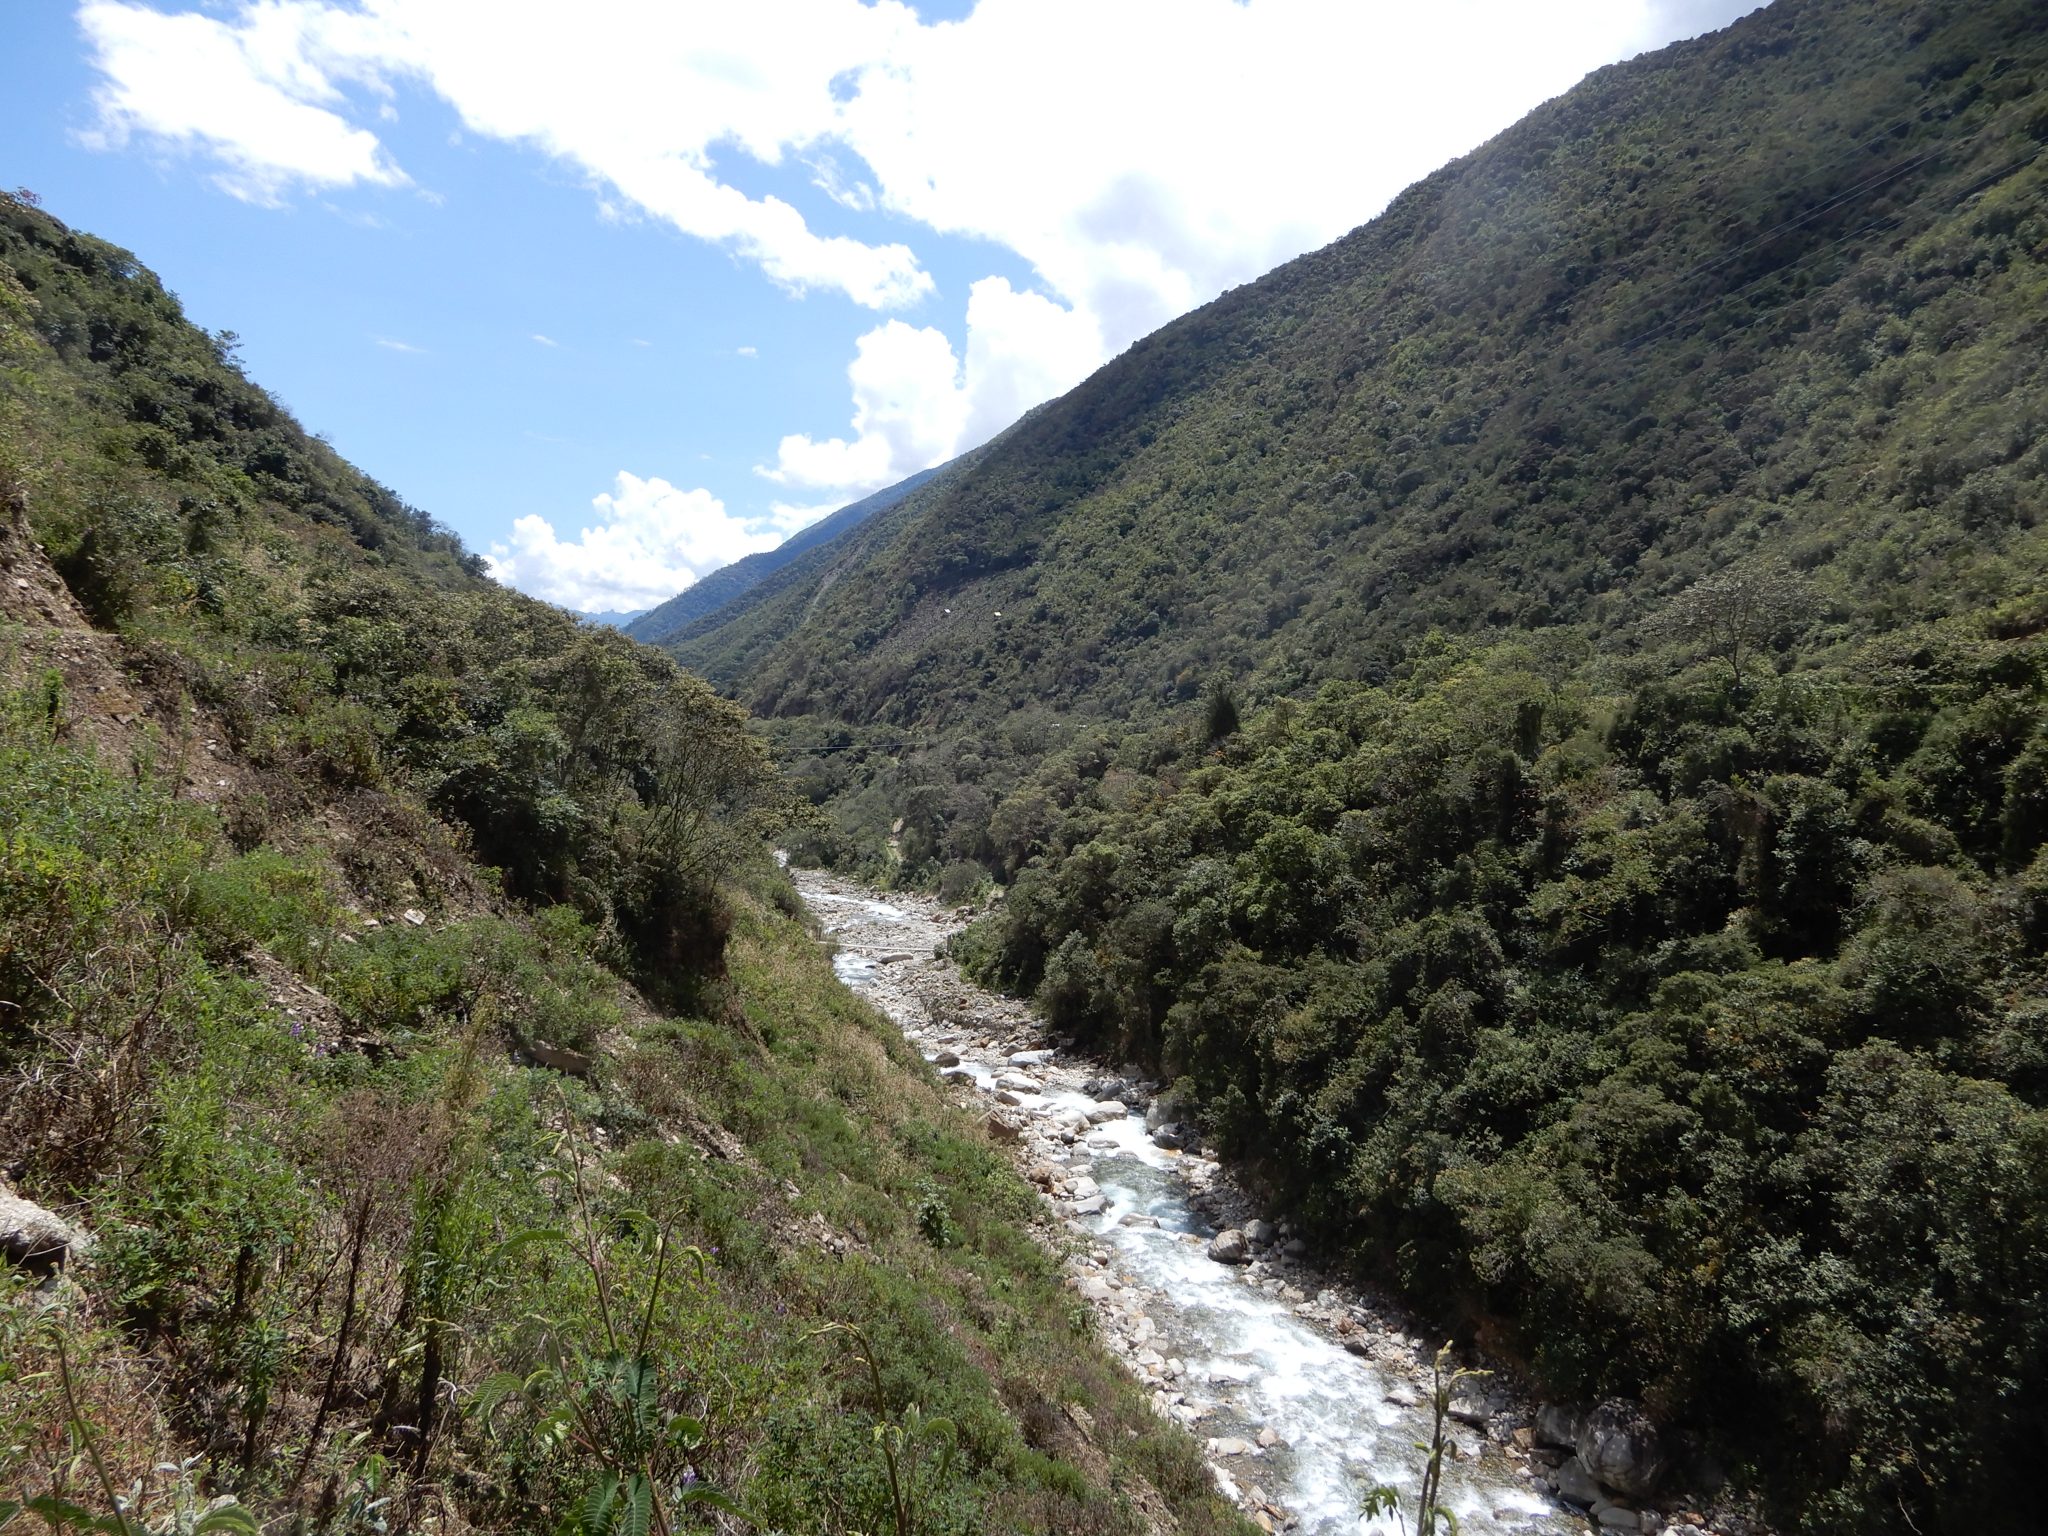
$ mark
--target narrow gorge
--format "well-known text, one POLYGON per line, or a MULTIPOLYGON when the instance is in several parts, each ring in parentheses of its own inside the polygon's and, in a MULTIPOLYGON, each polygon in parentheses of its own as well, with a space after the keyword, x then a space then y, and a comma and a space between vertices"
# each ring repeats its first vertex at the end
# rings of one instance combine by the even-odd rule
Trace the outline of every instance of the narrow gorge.
MULTIPOLYGON (((949 1083, 988 1111, 987 1128, 1046 1200, 1045 1239, 1062 1253, 1073 1293, 1091 1309, 1102 1338, 1152 1396, 1154 1410, 1185 1425, 1203 1442, 1217 1484, 1264 1528, 1318 1536, 1398 1530, 1397 1522, 1360 1525, 1359 1511, 1370 1488, 1393 1486, 1412 1509, 1431 1432, 1432 1365, 1440 1338, 1386 1297, 1368 1296, 1320 1271, 1285 1219, 1267 1221, 1173 1113, 1162 1087, 1131 1069, 1107 1072, 1054 1040, 1030 1008, 967 982, 944 951, 971 915, 916 893, 884 892, 820 870, 790 871, 833 953, 840 980, 883 1010, 949 1083)), ((1465 1534, 1582 1531, 1590 1514, 1603 1530, 1753 1529, 1732 1510, 1703 1514, 1688 1500, 1623 1501, 1593 1482, 1558 1443, 1576 1432, 1492 1374, 1462 1385, 1453 1400, 1443 1499, 1465 1534)))

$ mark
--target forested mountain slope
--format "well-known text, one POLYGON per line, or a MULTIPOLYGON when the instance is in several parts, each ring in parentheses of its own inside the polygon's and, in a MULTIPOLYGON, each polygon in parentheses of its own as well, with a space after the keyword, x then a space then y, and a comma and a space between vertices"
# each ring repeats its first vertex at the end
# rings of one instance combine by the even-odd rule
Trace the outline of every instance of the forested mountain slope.
POLYGON ((450 536, 305 433, 129 254, 0 196, 0 1148, 0 1526, 70 1531, 877 1531, 914 1506, 920 1531, 1238 1532, 1191 1440, 1162 1423, 1076 1321, 1055 1260, 1029 1230, 1037 1199, 887 1022, 841 989, 763 842, 800 811, 736 709, 656 652, 490 584, 450 536))
POLYGON ((874 526, 738 676, 834 826, 806 851, 964 890, 989 875, 1011 888, 962 945, 982 976, 1030 995, 1085 1045, 1176 1078, 1184 1110, 1322 1244, 1519 1360, 1560 1397, 1637 1396, 1670 1426, 1707 1433, 1806 1532, 1956 1533, 2034 1528, 2048 1382, 2048 452, 2048 21, 2038 4, 1783 0, 1720 34, 1606 71, 1403 196, 1373 224, 1163 330, 992 444, 974 469, 874 526))
POLYGON ((1407 641, 1435 624, 1471 631, 1571 624, 1623 641, 1659 599, 1743 552, 1768 548, 1813 573, 1839 622, 1862 630, 1940 613, 2030 582, 2041 565, 2043 282, 2038 218, 2043 182, 2042 12, 2027 0, 1783 0, 1722 33, 1607 69, 1403 195, 1374 222, 1163 329, 1005 436, 821 592, 794 637, 746 666, 739 693, 762 711, 922 725, 985 724, 1040 699, 1103 715, 1189 697, 1219 668, 1267 695, 1330 677, 1376 677, 1407 641))
POLYGON ((840 509, 790 537, 775 549, 753 554, 709 574, 684 591, 622 626, 630 637, 657 646, 681 634, 734 601, 801 556, 832 541, 881 512, 895 506, 947 468, 943 465, 921 472, 840 509))

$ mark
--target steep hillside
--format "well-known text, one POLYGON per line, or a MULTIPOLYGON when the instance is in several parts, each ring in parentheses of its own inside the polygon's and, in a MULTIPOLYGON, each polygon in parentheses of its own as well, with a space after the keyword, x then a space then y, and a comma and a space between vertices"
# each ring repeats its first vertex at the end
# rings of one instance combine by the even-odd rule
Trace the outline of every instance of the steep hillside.
POLYGON ((842 508, 787 539, 775 549, 751 555, 707 575, 691 587, 622 626, 630 637, 657 646, 685 633, 808 552, 829 543, 879 513, 897 505, 949 467, 943 465, 922 472, 842 508))
POLYGON ((1239 1532, 1190 1439, 1163 1423, 1092 1338, 1041 1231, 1038 1200, 892 1027, 842 989, 762 841, 800 812, 736 709, 654 651, 489 584, 452 538, 305 434, 130 255, 0 197, 0 1147, 0 1526, 128 1531, 644 1531, 1239 1532))
MULTIPOLYGON (((1403 196, 1375 223, 1165 329, 993 444, 973 470, 903 510, 780 611, 796 627, 735 674, 832 823, 804 852, 962 891, 992 877, 1010 889, 962 943, 964 958, 1112 1062, 1141 1061, 1176 1081, 1182 1108, 1321 1245, 1519 1360, 1560 1397, 1636 1396, 1662 1421, 1713 1437, 1795 1529, 1844 1535, 2032 1530, 2048 1380, 2048 660, 2048 161, 2048 33, 2038 4, 1784 0, 1721 34, 1606 71, 1403 196)), ((690 644, 709 655, 749 624, 744 608, 690 644)))
POLYGON ((1410 189, 1373 223, 1168 327, 1008 434, 818 594, 794 637, 744 666, 738 692, 761 711, 913 725, 989 724, 1035 700, 1109 716, 1190 697, 1220 668, 1260 696, 1383 671, 1407 641, 1436 624, 1476 632, 1569 624, 1621 644, 1658 600, 1740 553, 1768 548, 1812 573, 1840 623, 1861 630, 1939 614, 2033 581, 2042 565, 2043 261, 2039 220, 2047 129, 2040 8, 2023 0, 1783 0, 1720 34, 1602 71, 1483 148, 1410 189))

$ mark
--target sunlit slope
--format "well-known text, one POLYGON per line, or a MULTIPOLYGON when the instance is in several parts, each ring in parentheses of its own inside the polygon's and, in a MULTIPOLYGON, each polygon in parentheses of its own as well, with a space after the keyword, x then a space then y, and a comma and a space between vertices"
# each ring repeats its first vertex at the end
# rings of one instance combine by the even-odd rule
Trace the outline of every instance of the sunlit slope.
MULTIPOLYGON (((1814 573, 1841 621, 1862 628, 1948 611, 2004 591, 2041 565, 2043 245, 2044 24, 2028 1, 1783 0, 1724 32, 1601 71, 1479 150, 1411 188, 1374 222, 1161 330, 998 440, 985 455, 806 592, 790 638, 756 646, 730 680, 760 710, 930 724, 997 717, 1033 699, 1103 713, 1189 696, 1218 667, 1277 691, 1329 676, 1370 676, 1416 632, 1582 624, 1598 635, 1624 632, 1654 602, 1739 553, 1766 546, 1814 573)), ((688 643, 685 656, 732 653, 722 628, 759 626, 744 600, 688 643)))

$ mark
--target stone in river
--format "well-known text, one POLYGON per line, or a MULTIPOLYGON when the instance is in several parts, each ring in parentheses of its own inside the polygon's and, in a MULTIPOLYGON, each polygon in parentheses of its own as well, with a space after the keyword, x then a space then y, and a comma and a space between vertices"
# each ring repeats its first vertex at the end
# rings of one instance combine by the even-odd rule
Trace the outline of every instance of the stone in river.
POLYGON ((1073 1214, 1081 1216, 1099 1215, 1105 1207, 1105 1201, 1103 1196, 1096 1194, 1075 1201, 1070 1208, 1073 1214))
POLYGON ((960 1063, 960 1059, 957 1054, 949 1050, 944 1050, 936 1054, 932 1059, 935 1066, 942 1069, 957 1067, 960 1063))
POLYGON ((1273 1224, 1262 1219, 1255 1219, 1246 1223, 1243 1229, 1246 1240, 1256 1246, 1264 1246, 1274 1241, 1277 1236, 1277 1231, 1273 1224))
POLYGON ((1004 1072, 994 1079, 999 1087, 1022 1093, 1039 1093, 1041 1085, 1034 1079, 1020 1072, 1004 1072))
POLYGON ((1244 1232, 1234 1229, 1228 1229, 1217 1234, 1208 1245, 1208 1257, 1217 1262, 1234 1265, 1246 1263, 1250 1255, 1244 1232))
POLYGON ((1601 1403, 1588 1414, 1579 1429, 1576 1446, 1580 1463, 1598 1480, 1623 1493, 1644 1497, 1653 1492, 1668 1464, 1668 1456, 1658 1430, 1639 1405, 1624 1399, 1614 1399, 1601 1403))
POLYGON ((1562 1463, 1551 1475, 1551 1480, 1561 1498, 1580 1507, 1589 1507, 1604 1498, 1598 1483, 1576 1456, 1562 1463))
POLYGON ((1095 1101, 1085 1113, 1090 1123, 1100 1124, 1111 1120, 1124 1118, 1129 1112, 1128 1107, 1119 1100, 1106 1100, 1095 1101))

